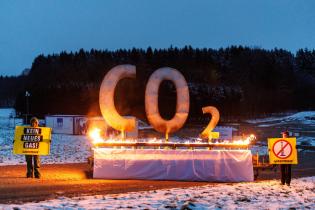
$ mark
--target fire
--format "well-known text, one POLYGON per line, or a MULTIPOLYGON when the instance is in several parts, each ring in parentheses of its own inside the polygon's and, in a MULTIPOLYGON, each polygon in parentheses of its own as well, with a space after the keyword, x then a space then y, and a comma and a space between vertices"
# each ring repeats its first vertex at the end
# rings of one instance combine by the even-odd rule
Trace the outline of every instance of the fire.
MULTIPOLYGON (((136 140, 132 140, 130 139, 126 140, 109 138, 104 139, 101 135, 101 129, 94 127, 96 128, 93 128, 88 131, 88 135, 94 145, 100 144, 103 143, 126 143, 126 144, 130 143, 134 143, 143 142, 149 144, 162 143, 160 144, 165 143, 162 139, 150 138, 152 139, 147 139, 144 141, 139 140, 141 139, 136 140)), ((244 138, 237 140, 230 141, 226 140, 219 142, 210 143, 210 144, 220 146, 221 145, 240 145, 240 146, 252 144, 250 143, 256 139, 255 135, 252 134, 244 138)), ((199 144, 209 144, 208 142, 203 142, 201 138, 197 138, 194 142, 189 141, 185 141, 184 144, 198 143, 199 144)), ((172 144, 174 143, 175 144, 177 142, 167 142, 171 144, 172 144)))
POLYGON ((256 136, 254 134, 250 134, 252 135, 249 135, 246 139, 236 140, 233 141, 233 144, 240 145, 247 145, 249 144, 256 139, 256 136))
POLYGON ((88 136, 91 140, 92 142, 92 144, 96 145, 100 143, 120 143, 118 142, 130 143, 135 142, 135 141, 118 139, 112 138, 103 138, 101 135, 101 129, 96 127, 92 128, 88 131, 88 136))
POLYGON ((256 136, 253 134, 252 134, 247 137, 243 139, 243 138, 238 140, 228 141, 230 140, 225 140, 218 142, 213 143, 213 144, 218 145, 222 144, 229 145, 227 144, 236 145, 248 145, 252 143, 252 141, 256 140, 256 136))
POLYGON ((103 137, 102 139, 100 132, 102 131, 98 128, 94 128, 92 129, 88 132, 88 136, 92 139, 92 143, 94 144, 103 143, 104 141, 103 137))
POLYGON ((247 145, 251 142, 247 139, 243 140, 234 140, 232 144, 239 145, 247 145))

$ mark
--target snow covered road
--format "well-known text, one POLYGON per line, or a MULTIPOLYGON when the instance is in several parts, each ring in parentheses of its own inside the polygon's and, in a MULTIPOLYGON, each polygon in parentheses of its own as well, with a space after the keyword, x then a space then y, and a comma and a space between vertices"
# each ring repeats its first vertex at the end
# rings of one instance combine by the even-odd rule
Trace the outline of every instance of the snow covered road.
POLYGON ((0 206, 3 209, 10 209, 14 208, 23 209, 315 209, 315 177, 306 177, 293 180, 290 187, 280 185, 278 180, 265 181, 249 183, 226 184, 224 183, 220 184, 186 188, 178 188, 163 190, 158 190, 120 194, 87 196, 75 197, 71 198, 61 197, 57 199, 45 201, 37 203, 27 203, 20 205, 13 204, 0 206))

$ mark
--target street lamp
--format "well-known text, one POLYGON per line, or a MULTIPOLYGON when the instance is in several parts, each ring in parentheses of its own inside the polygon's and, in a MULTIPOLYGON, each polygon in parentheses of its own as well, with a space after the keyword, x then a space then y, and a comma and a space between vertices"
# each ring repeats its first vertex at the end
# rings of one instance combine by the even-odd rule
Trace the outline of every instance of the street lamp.
POLYGON ((27 91, 25 92, 26 102, 26 125, 28 122, 28 118, 27 120, 29 113, 29 97, 32 95, 27 91))

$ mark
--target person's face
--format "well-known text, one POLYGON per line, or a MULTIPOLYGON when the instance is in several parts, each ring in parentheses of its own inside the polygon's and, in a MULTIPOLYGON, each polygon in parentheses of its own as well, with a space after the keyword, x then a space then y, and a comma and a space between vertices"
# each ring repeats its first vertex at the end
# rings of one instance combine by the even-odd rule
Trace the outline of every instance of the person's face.
POLYGON ((32 121, 31 126, 34 127, 38 127, 38 122, 36 121, 32 121))

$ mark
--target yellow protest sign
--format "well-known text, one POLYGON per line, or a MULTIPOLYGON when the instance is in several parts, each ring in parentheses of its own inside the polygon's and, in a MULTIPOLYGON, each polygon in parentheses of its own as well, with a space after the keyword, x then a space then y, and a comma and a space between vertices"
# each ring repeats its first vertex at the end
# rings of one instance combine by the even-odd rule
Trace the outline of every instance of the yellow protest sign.
POLYGON ((268 138, 269 159, 269 163, 272 164, 298 164, 297 156, 296 143, 296 138, 268 138))
POLYGON ((40 127, 20 126, 16 126, 15 128, 15 132, 13 150, 13 154, 35 155, 49 155, 50 151, 51 133, 51 128, 47 127, 40 127))

